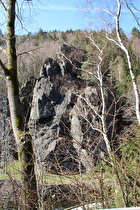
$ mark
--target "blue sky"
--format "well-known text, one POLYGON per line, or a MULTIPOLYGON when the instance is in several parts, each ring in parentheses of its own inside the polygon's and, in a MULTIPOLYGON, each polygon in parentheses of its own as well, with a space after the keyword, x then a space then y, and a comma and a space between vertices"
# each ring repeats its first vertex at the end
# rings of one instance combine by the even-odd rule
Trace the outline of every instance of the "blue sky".
MULTIPOLYGON (((81 7, 81 1, 84 2, 84 0, 33 0, 29 2, 24 1, 22 0, 17 1, 20 2, 24 2, 22 5, 20 13, 20 19, 21 17, 24 24, 22 29, 20 24, 17 24, 17 34, 27 34, 25 33, 30 32, 34 33, 38 32, 40 28, 44 30, 45 31, 51 31, 57 29, 55 30, 65 31, 70 29, 74 30, 81 29, 87 29, 88 27, 88 21, 86 16, 84 16, 84 12, 83 12, 80 11, 81 7)), ((129 15, 126 11, 123 15, 122 27, 126 34, 130 34, 129 33, 134 26, 138 28, 138 25, 136 25, 133 19, 129 15)), ((0 24, 3 19, 4 15, 0 9, 1 15, 1 17, 0 24)), ((4 25, 1 25, 2 32, 5 33, 5 30, 4 25)), ((140 10, 140 0, 135 0, 139 3, 137 3, 137 8, 138 6, 140 10)), ((82 8, 83 10, 84 11, 84 5, 82 8)), ((20 4, 19 7, 20 9, 20 4)))
POLYGON ((40 28, 44 30, 45 31, 51 31, 57 29, 55 30, 65 31, 68 29, 76 30, 79 29, 83 29, 84 27, 82 20, 81 12, 79 10, 79 0, 43 0, 39 2, 37 1, 39 0, 33 0, 32 3, 27 3, 29 2, 24 3, 24 12, 26 9, 26 13, 28 13, 29 21, 25 20, 26 24, 26 29, 31 32, 33 33, 38 32, 40 28))
POLYGON ((40 19, 42 20, 41 23, 43 28, 47 30, 48 29, 50 30, 55 29, 66 30, 71 28, 73 29, 77 29, 81 27, 82 27, 81 15, 78 9, 78 5, 77 0, 56 0, 55 2, 54 0, 52 4, 51 1, 43 12, 38 14, 40 19), (43 22, 45 16, 45 19, 46 23, 43 22))

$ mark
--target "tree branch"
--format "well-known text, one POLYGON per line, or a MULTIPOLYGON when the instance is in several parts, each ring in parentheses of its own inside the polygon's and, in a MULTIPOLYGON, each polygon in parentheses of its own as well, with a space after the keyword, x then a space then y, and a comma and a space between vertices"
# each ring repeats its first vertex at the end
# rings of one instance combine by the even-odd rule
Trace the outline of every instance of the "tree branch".
POLYGON ((7 70, 7 69, 4 64, 1 60, 0 58, 0 65, 1 67, 4 71, 5 73, 7 70))
POLYGON ((1 53, 2 52, 4 52, 7 56, 7 53, 5 49, 0 46, 1 53))
MULTIPOLYGON (((135 20, 139 27, 140 27, 140 22, 139 18, 136 17, 136 16, 130 7, 126 0, 125 1, 126 6, 133 16, 135 20)), ((136 8, 135 7, 135 9, 136 9, 136 8)), ((138 11, 138 10, 137 9, 137 11, 138 11)))
POLYGON ((93 105, 84 97, 80 95, 76 94, 76 96, 77 96, 81 99, 94 111, 95 115, 101 119, 101 117, 97 112, 93 105))
POLYGON ((7 9, 4 3, 0 0, 0 3, 6 12, 7 12, 7 9))
POLYGON ((4 75, 0 75, 0 78, 4 79, 6 82, 6 77, 4 75))
POLYGON ((92 10, 96 10, 101 11, 107 13, 112 16, 115 16, 113 13, 105 9, 99 8, 94 8, 93 6, 92 10))
POLYGON ((18 57, 25 54, 30 54, 34 57, 32 53, 33 52, 37 50, 43 48, 41 47, 37 48, 36 48, 32 50, 24 51, 20 53, 18 53, 17 57, 18 57))

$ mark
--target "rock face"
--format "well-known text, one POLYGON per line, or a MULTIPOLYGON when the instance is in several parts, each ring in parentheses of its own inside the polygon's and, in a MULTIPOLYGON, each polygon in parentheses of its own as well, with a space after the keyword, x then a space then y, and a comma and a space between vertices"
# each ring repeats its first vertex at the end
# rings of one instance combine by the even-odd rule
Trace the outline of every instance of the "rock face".
MULTIPOLYGON (((106 150, 102 136, 95 129, 98 119, 92 114, 92 109, 84 102, 83 98, 86 98, 92 106, 93 104, 98 113, 99 109, 100 96, 98 93, 98 88, 93 84, 78 78, 80 75, 80 68, 84 59, 81 50, 79 53, 79 58, 75 57, 75 53, 78 54, 78 53, 74 47, 63 45, 61 49, 61 54, 57 56, 57 60, 50 58, 46 59, 40 71, 40 78, 36 80, 33 92, 32 104, 30 113, 29 126, 31 132, 34 138, 34 142, 36 153, 38 160, 44 164, 46 168, 46 170, 57 173, 64 172, 73 172, 78 173, 86 170, 87 171, 94 167, 100 153, 106 150)), ((109 119, 110 122, 113 119, 109 119)))
MULTIPOLYGON (((21 93, 24 117, 31 133, 32 133, 37 160, 40 164, 44 165, 45 169, 54 173, 75 173, 80 173, 83 171, 91 171, 98 163, 100 156, 103 156, 106 151, 106 146, 101 133, 101 121, 99 116, 101 113, 102 106, 100 88, 98 84, 93 82, 82 79, 81 68, 82 64, 86 59, 85 52, 74 47, 64 44, 61 48, 61 53, 54 58, 47 58, 44 62, 40 71, 40 77, 34 81, 33 79, 27 82, 26 86, 22 88, 21 93)), ((116 104, 114 102, 114 90, 106 88, 105 96, 106 110, 107 115, 106 119, 106 123, 108 127, 108 135, 109 139, 112 139, 112 132, 119 134, 123 127, 132 123, 132 117, 130 121, 130 116, 135 116, 130 113, 127 115, 128 111, 124 110, 119 112, 117 121, 114 117, 116 112, 115 108, 116 104)), ((8 129, 9 134, 4 134, 5 128, 1 127, 2 138, 1 142, 5 142, 5 139, 11 138, 12 128, 8 129)), ((5 143, 0 143, 1 151, 5 148, 5 143)), ((126 99, 122 102, 121 106, 125 108, 126 99)), ((0 99, 1 108, 4 114, 2 103, 3 99, 0 99)), ((6 122, 7 116, 2 115, 1 120, 4 116, 6 122)), ((128 104, 128 110, 129 108, 132 104, 128 104)), ((1 152, 1 157, 4 159, 1 152)))
POLYGON ((4 95, 0 97, 0 158, 1 164, 0 162, 0 167, 4 167, 4 163, 8 161, 10 159, 14 157, 15 159, 17 156, 16 148, 15 144, 15 141, 13 137, 12 127, 10 121, 10 117, 8 104, 8 100, 6 95, 4 95))
MULTIPOLYGON (((64 169, 69 171, 73 170, 75 172, 79 170, 79 163, 78 152, 73 143, 73 138, 70 131, 71 127, 71 123, 69 117, 72 108, 73 108, 76 99, 76 95, 75 97, 73 93, 79 89, 83 89, 83 82, 75 76, 70 65, 66 64, 62 65, 63 61, 58 60, 58 63, 53 59, 49 58, 45 60, 45 61, 41 69, 40 78, 36 80, 35 86, 33 91, 33 95, 32 104, 30 115, 29 124, 30 129, 34 137, 34 142, 38 158, 43 162, 44 162, 48 170, 58 172, 64 169)), ((74 65, 74 70, 80 66, 78 62, 78 66, 74 65)))

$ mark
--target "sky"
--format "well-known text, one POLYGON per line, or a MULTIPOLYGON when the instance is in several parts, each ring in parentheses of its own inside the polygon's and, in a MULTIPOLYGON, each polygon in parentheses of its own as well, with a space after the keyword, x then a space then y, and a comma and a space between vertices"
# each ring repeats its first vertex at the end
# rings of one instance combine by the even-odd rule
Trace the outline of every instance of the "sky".
POLYGON ((34 16, 33 29, 35 31, 36 31, 40 28, 41 28, 46 31, 55 30, 55 29, 58 30, 65 31, 68 29, 76 30, 83 27, 82 23, 82 19, 81 14, 79 10, 78 0, 54 0, 48 1, 45 3, 43 3, 47 1, 45 0, 42 0, 42 5, 38 3, 38 7, 34 13, 35 14, 36 12, 36 16, 34 16))
MULTIPOLYGON (((65 31, 70 29, 75 30, 80 29, 84 30, 85 29, 89 29, 89 21, 85 14, 85 9, 83 5, 83 8, 81 2, 84 2, 84 0, 34 0, 30 1, 24 0, 19 0, 19 8, 20 20, 21 18, 23 24, 22 28, 20 23, 16 23, 16 33, 19 34, 26 34, 29 32, 33 33, 33 34, 38 32, 41 28, 44 31, 49 31, 56 30, 65 31)), ((122 21, 122 25, 121 25, 126 34, 129 34, 133 27, 139 28, 138 27, 138 25, 132 19, 127 12, 124 12, 122 21)), ((5 33, 5 28, 3 23, 5 23, 4 17, 6 17, 0 8, 1 15, 0 22, 0 27, 3 33, 5 33)), ((140 0, 135 0, 138 2, 137 5, 140 11, 140 0)), ((98 24, 97 22, 96 27, 98 24)))

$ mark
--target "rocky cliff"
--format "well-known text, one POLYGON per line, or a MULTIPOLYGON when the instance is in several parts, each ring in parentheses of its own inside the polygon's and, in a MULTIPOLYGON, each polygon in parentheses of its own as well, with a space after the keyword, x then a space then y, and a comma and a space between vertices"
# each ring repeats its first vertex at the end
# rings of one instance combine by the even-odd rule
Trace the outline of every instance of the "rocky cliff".
MULTIPOLYGON (((63 45, 61 48, 61 53, 54 58, 46 58, 40 70, 40 76, 38 79, 27 82, 25 86, 22 88, 21 93, 23 107, 23 111, 26 121, 27 126, 32 134, 33 138, 36 156, 39 164, 43 164, 46 170, 55 173, 59 173, 64 172, 69 173, 73 172, 78 173, 84 171, 88 171, 94 168, 97 164, 101 156, 103 157, 106 152, 106 148, 102 133, 99 131, 102 129, 100 120, 98 116, 101 112, 102 104, 100 91, 100 87, 97 83, 87 80, 82 79, 81 74, 81 68, 82 64, 86 59, 84 51, 77 49, 73 46, 63 45)), ((116 104, 114 101, 115 91, 110 85, 110 88, 106 88, 105 94, 106 106, 106 122, 108 129, 108 136, 110 140, 114 137, 115 132, 119 133, 124 125, 122 113, 116 117, 116 104)))
MULTIPOLYGON (((96 111, 100 112, 101 103, 100 100, 99 88, 96 84, 86 80, 80 79, 81 73, 81 66, 85 59, 84 52, 71 46, 63 45, 61 48, 61 54, 57 55, 57 59, 47 58, 44 62, 40 72, 40 77, 35 81, 34 88, 27 82, 27 86, 22 89, 22 93, 24 105, 29 111, 30 115, 26 116, 29 128, 33 136, 36 153, 38 160, 42 162, 48 171, 52 171, 57 173, 62 172, 77 172, 85 170, 87 171, 95 167, 97 161, 100 155, 105 153, 106 148, 101 134, 94 129, 99 122, 96 116, 92 114, 92 108, 85 103, 83 99, 87 99, 96 107, 96 111), (32 92, 32 97, 29 99, 29 92, 32 92), (31 108, 30 104, 31 101, 31 108)), ((106 97, 108 109, 112 102, 111 95, 106 91, 106 97)), ((108 123, 110 123, 113 119, 109 114, 108 123)), ((24 113, 28 114, 25 110, 24 113)))

